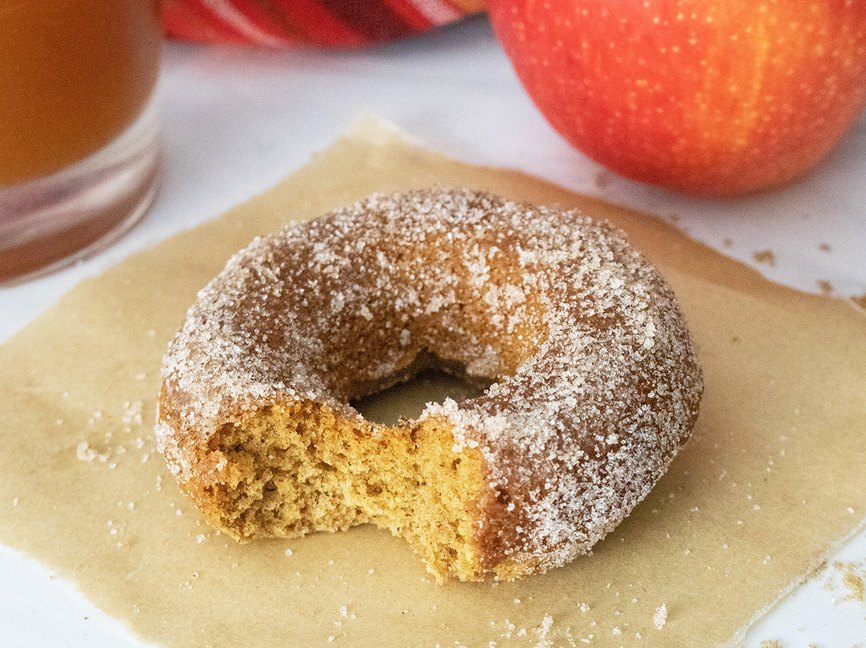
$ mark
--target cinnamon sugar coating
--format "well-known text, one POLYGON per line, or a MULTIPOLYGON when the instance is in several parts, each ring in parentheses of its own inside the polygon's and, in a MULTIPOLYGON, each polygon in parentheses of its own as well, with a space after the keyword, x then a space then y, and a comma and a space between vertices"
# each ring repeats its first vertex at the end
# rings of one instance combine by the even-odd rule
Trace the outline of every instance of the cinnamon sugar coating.
MULTIPOLYGON (((323 412, 351 426, 354 435, 377 441, 404 434, 411 454, 426 435, 448 434, 447 454, 477 458, 479 487, 454 515, 470 515, 471 533, 459 537, 468 548, 469 571, 437 563, 431 570, 465 579, 510 578, 559 566, 585 552, 621 522, 656 483, 692 430, 702 390, 701 373, 682 313, 671 290, 655 268, 629 245, 621 231, 576 212, 516 203, 476 191, 438 188, 393 195, 376 195, 322 217, 252 241, 198 295, 165 358, 157 439, 175 476, 213 523, 239 538, 302 533, 372 521, 423 545, 428 536, 408 533, 405 519, 398 523, 350 495, 339 519, 289 520, 277 527, 228 508, 241 506, 225 494, 236 483, 252 483, 240 471, 250 469, 237 456, 237 432, 276 408, 323 412), (426 362, 465 368, 466 373, 495 380, 477 399, 428 404, 420 418, 391 428, 364 420, 348 401, 408 377, 426 362), (235 445, 226 450, 217 439, 231 427, 235 445)), ((374 467, 348 469, 354 479, 369 480, 374 467)), ((441 488, 450 488, 448 475, 441 476, 441 488)))

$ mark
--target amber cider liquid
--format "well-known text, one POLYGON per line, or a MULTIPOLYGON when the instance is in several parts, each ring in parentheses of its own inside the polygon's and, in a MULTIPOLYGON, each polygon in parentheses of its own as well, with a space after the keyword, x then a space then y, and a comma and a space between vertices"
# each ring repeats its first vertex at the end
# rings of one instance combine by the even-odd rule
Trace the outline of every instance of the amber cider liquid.
POLYGON ((147 104, 157 78, 161 40, 157 0, 0 0, 0 188, 48 175, 90 155, 108 144, 134 122, 147 104))

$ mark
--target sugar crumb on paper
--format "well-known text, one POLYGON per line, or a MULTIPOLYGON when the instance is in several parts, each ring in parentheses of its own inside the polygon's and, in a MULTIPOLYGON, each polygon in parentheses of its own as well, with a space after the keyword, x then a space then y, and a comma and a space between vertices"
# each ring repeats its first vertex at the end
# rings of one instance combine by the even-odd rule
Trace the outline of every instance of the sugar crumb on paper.
POLYGON ((652 620, 653 624, 657 630, 662 630, 667 622, 668 614, 668 610, 666 604, 662 603, 659 607, 657 607, 653 616, 652 620))

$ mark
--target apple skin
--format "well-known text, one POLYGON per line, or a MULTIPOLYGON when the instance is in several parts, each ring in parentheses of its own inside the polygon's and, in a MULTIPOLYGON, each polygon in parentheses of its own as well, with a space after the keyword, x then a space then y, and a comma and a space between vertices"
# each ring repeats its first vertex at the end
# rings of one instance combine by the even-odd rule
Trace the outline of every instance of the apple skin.
POLYGON ((492 24, 526 90, 555 129, 584 153, 625 176, 696 195, 733 196, 782 185, 805 173, 830 152, 857 118, 866 100, 866 0, 533 0, 491 0, 489 7, 492 24))

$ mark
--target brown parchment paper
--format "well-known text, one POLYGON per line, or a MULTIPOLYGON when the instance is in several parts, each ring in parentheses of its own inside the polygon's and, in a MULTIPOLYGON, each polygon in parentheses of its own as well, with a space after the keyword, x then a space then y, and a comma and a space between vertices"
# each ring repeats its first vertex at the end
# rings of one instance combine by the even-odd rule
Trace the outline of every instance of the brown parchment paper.
POLYGON ((583 645, 604 646, 708 646, 735 641, 739 631, 815 567, 832 547, 859 527, 866 509, 866 317, 848 303, 799 293, 773 284, 650 217, 569 192, 521 173, 461 164, 407 143, 386 127, 368 120, 270 191, 197 228, 132 257, 94 280, 86 281, 0 349, 0 540, 40 559, 147 640, 170 646, 489 646, 583 645), (691 326, 705 371, 706 390, 694 436, 652 495, 591 555, 550 573, 512 583, 436 585, 403 542, 373 528, 239 546, 205 526, 177 488, 153 446, 152 429, 162 352, 196 293, 253 235, 272 231, 288 220, 312 217, 371 193, 425 186, 437 183, 471 186, 530 201, 575 206, 616 223, 658 265, 675 288, 691 326), (652 618, 664 604, 667 622, 658 630, 652 618))

